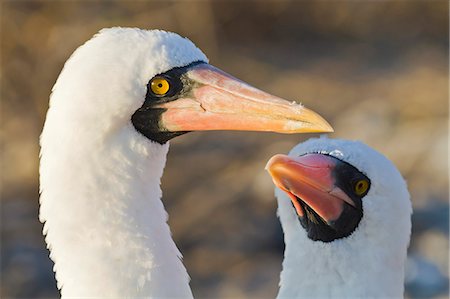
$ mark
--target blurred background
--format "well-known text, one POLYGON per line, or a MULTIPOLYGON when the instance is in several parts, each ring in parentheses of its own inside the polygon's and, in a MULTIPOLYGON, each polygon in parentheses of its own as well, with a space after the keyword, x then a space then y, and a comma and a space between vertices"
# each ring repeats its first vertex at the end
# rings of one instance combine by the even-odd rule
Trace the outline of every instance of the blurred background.
MULTIPOLYGON (((170 2, 130 1, 117 2, 77 1, 36 1, 1 1, 1 10, 1 298, 54 298, 58 295, 48 254, 41 233, 42 225, 38 220, 38 139, 44 122, 50 91, 64 63, 75 49, 103 27, 130 26, 171 30, 188 37, 206 53, 211 63, 257 87, 285 98, 299 101, 324 116, 336 128, 333 137, 361 140, 382 152, 395 162, 408 182, 414 207, 413 228, 406 278, 406 295, 410 298, 448 298, 449 207, 448 184, 448 14, 448 1, 278 1, 274 2, 196 1, 170 2)), ((280 135, 267 133, 225 132, 189 133, 173 140, 163 181, 164 201, 175 240, 184 255, 184 260, 192 279, 191 285, 196 298, 275 298, 284 248, 282 231, 276 216, 276 207, 271 180, 264 170, 265 163, 274 153, 286 153, 296 144, 314 135, 280 135)))

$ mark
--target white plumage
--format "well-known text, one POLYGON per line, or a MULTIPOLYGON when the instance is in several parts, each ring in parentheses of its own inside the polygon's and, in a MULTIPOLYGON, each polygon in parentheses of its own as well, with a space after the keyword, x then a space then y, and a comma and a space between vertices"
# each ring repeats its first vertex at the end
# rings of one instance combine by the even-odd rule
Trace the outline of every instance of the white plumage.
POLYGON ((146 295, 158 297, 192 297, 188 275, 181 261, 181 255, 173 241, 167 222, 167 216, 161 201, 160 179, 165 165, 168 144, 160 145, 145 138, 137 132, 130 122, 130 116, 142 105, 148 80, 157 74, 178 66, 183 66, 197 60, 206 61, 205 55, 188 40, 167 32, 116 28, 103 30, 77 50, 67 62, 53 89, 50 105, 41 139, 41 164, 40 168, 41 194, 40 221, 45 222, 44 232, 55 266, 56 278, 63 297, 136 297, 146 295))
POLYGON ((43 230, 62 297, 98 297, 121 298, 153 297, 162 298, 192 298, 188 275, 181 261, 181 255, 171 237, 165 210, 161 201, 160 179, 165 165, 169 139, 186 131, 219 129, 291 132, 330 131, 331 127, 318 115, 300 105, 294 105, 256 89, 207 64, 207 58, 192 42, 173 33, 156 30, 144 30, 128 28, 113 28, 102 30, 77 50, 66 63, 52 91, 49 108, 41 139, 40 188, 40 220, 45 223, 43 230), (168 85, 168 91, 164 91, 164 85, 152 86, 157 81, 168 85))
POLYGON ((337 239, 330 242, 315 241, 310 238, 302 225, 287 193, 277 188, 278 212, 284 233, 286 244, 278 298, 403 298, 404 267, 410 236, 412 207, 405 182, 395 166, 384 156, 360 142, 321 138, 311 139, 298 145, 289 152, 289 157, 297 157, 311 153, 320 153, 337 158, 352 165, 368 177, 371 182, 370 190, 362 199, 363 216, 355 230, 347 237, 337 239))

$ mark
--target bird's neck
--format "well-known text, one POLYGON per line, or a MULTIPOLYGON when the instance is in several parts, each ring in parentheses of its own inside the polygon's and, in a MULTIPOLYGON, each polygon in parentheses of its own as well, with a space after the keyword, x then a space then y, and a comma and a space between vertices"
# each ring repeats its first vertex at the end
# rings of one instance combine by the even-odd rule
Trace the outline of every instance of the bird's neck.
POLYGON ((403 298, 404 268, 406 257, 406 246, 395 246, 399 244, 385 244, 372 240, 367 232, 357 232, 348 237, 328 243, 320 241, 312 241, 300 224, 288 198, 279 191, 277 193, 279 208, 279 214, 285 236, 285 249, 283 267, 280 277, 280 287, 278 298, 365 298, 369 297, 378 298, 403 298))
POLYGON ((172 239, 167 220, 167 214, 161 201, 160 180, 165 164, 168 145, 160 145, 147 140, 130 126, 113 138, 96 141, 95 137, 84 145, 78 140, 70 144, 72 139, 62 135, 57 142, 52 142, 44 130, 41 142, 41 200, 40 219, 45 222, 44 229, 51 258, 55 264, 56 278, 63 297, 188 297, 192 297, 188 275, 181 261, 181 255, 172 239))

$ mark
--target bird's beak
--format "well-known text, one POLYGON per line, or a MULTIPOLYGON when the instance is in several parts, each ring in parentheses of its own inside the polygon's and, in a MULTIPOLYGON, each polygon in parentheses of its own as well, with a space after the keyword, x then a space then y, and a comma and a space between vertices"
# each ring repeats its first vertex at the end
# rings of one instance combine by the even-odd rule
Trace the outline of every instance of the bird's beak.
POLYGON ((259 90, 206 63, 196 65, 187 71, 186 76, 192 84, 192 89, 185 96, 173 101, 153 106, 157 108, 162 108, 166 110, 161 117, 160 126, 171 132, 184 131, 223 130, 266 131, 285 133, 326 132, 333 132, 332 127, 321 116, 297 103, 292 103, 259 90))
POLYGON ((272 157, 267 163, 266 168, 272 178, 275 185, 282 190, 286 192, 291 199, 296 209, 299 216, 303 217, 304 213, 299 201, 301 200, 312 209, 325 221, 329 223, 339 218, 344 208, 344 202, 354 206, 354 202, 340 188, 336 186, 333 171, 336 167, 337 163, 341 163, 338 159, 322 154, 308 154, 297 157, 291 157, 279 154, 272 157))

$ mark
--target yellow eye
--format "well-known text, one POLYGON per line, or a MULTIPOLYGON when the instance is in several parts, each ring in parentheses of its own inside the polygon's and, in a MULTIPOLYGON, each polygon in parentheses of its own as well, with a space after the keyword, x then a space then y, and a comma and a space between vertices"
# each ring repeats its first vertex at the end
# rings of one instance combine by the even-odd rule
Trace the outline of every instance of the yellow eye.
POLYGON ((369 186, 369 182, 366 180, 358 180, 354 186, 354 191, 356 195, 360 196, 366 192, 368 190, 369 186))
POLYGON ((169 90, 170 89, 170 85, 168 81, 164 78, 160 77, 157 77, 153 79, 152 78, 150 86, 153 93, 157 95, 162 95, 166 94, 169 90))

